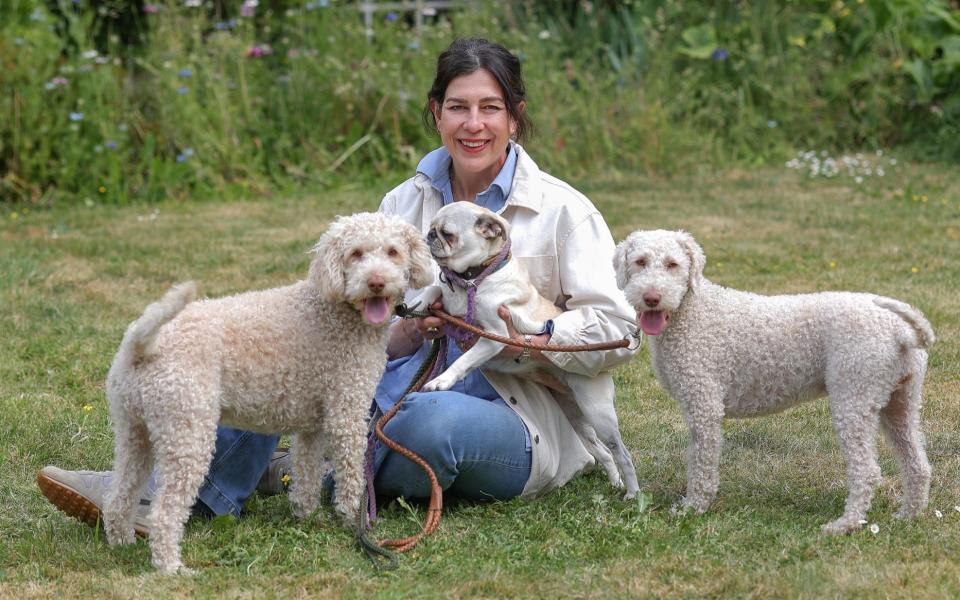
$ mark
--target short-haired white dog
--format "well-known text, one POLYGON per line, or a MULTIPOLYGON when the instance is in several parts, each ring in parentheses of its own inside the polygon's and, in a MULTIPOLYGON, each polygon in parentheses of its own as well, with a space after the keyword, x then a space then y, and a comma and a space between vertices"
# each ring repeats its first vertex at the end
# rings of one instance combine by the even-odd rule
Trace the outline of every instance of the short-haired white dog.
POLYGON ((433 263, 419 230, 392 216, 364 213, 338 218, 316 244, 308 278, 285 287, 193 302, 195 288, 192 283, 176 286, 129 326, 107 377, 107 393, 115 435, 115 477, 106 498, 103 514, 107 540, 114 545, 134 542, 133 511, 143 484, 155 462, 159 485, 152 500, 150 542, 154 567, 167 574, 182 569, 180 546, 184 525, 211 462, 218 423, 251 431, 294 434, 290 499, 297 517, 309 516, 320 504, 323 457, 331 459, 336 487, 335 509, 347 527, 356 523, 364 484, 363 462, 367 435, 366 419, 375 388, 385 366, 388 325, 395 304, 408 287, 421 288, 433 280, 433 263))
MULTIPOLYGON (((486 331, 503 336, 509 335, 506 324, 497 314, 501 304, 509 309, 514 325, 521 334, 539 334, 543 329, 546 321, 561 314, 561 310, 538 292, 520 262, 505 252, 510 234, 510 225, 504 218, 483 207, 467 202, 455 202, 444 207, 435 214, 427 239, 432 256, 440 266, 454 273, 467 274, 468 286, 474 286, 474 278, 503 253, 502 263, 494 265, 495 269, 476 284, 473 323, 486 331)), ((613 390, 598 390, 599 380, 568 372, 552 365, 495 358, 504 346, 499 342, 482 337, 444 372, 424 385, 424 390, 447 390, 473 370, 481 366, 497 371, 525 375, 551 388, 555 398, 590 453, 604 468, 610 482, 616 487, 626 487, 625 498, 632 498, 639 489, 635 468, 629 451, 623 443, 613 402, 613 390)), ((426 288, 410 305, 425 307, 441 297, 445 310, 461 318, 469 312, 468 289, 448 281, 426 288)))
POLYGON ((648 336, 654 370, 662 386, 678 401, 691 434, 687 460, 687 490, 681 506, 703 513, 717 494, 723 418, 771 414, 808 400, 829 395, 833 422, 846 463, 848 494, 843 515, 823 527, 828 534, 850 532, 861 526, 881 476, 875 446, 876 430, 882 425, 901 467, 904 487, 899 517, 914 517, 926 508, 931 475, 920 427, 921 389, 927 365, 927 351, 935 338, 930 324, 917 309, 896 300, 864 293, 831 292, 797 295, 764 296, 720 287, 703 277, 705 255, 692 236, 682 231, 635 231, 618 245, 614 260, 618 283, 638 313, 638 324, 648 336))

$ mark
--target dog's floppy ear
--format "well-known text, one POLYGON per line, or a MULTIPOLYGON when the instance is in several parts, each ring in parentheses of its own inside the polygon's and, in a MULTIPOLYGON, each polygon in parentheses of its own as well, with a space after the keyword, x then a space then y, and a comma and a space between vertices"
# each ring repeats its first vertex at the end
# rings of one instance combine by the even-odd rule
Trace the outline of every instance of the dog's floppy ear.
POLYGON ((677 234, 678 241, 690 260, 689 281, 689 288, 695 292, 701 282, 706 262, 705 254, 703 250, 690 233, 680 230, 677 234))
POLYGON ((322 300, 337 301, 344 300, 346 283, 342 267, 343 261, 341 236, 344 228, 339 219, 330 225, 330 226, 309 253, 314 255, 309 270, 308 279, 315 286, 322 300))
POLYGON ((500 237, 506 240, 508 236, 509 228, 508 222, 500 216, 493 213, 483 213, 478 216, 474 226, 476 230, 483 238, 490 239, 500 237))
POLYGON ((422 288, 434 282, 434 262, 424 238, 416 228, 404 223, 403 236, 408 246, 410 259, 408 280, 412 288, 422 288))
POLYGON ((629 237, 620 242, 616 247, 613 259, 613 265, 616 277, 616 281, 618 288, 623 289, 626 285, 628 280, 626 258, 629 245, 629 237))

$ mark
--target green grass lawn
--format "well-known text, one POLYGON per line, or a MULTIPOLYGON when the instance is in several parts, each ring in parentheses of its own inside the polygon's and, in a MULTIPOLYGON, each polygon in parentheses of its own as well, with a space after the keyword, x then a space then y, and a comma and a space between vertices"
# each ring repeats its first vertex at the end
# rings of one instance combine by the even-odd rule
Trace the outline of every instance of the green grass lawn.
MULTIPOLYGON (((328 506, 315 521, 296 522, 284 497, 253 498, 242 520, 191 521, 184 542, 184 559, 199 575, 163 578, 151 570, 147 545, 108 548, 102 533, 63 516, 43 499, 33 480, 45 463, 70 468, 109 469, 113 444, 102 383, 126 325, 173 282, 194 278, 209 297, 285 284, 304 276, 310 247, 334 215, 377 208, 383 190, 344 190, 236 203, 138 205, 119 209, 96 206, 45 210, 0 210, 0 597, 314 597, 637 597, 957 597, 960 593, 960 383, 960 185, 953 167, 899 165, 858 185, 851 178, 811 179, 786 169, 657 180, 622 178, 578 182, 606 215, 617 240, 637 228, 682 228, 693 232, 707 253, 706 277, 724 285, 765 293, 829 290, 873 291, 911 302, 927 315, 939 337, 930 355, 923 416, 933 474, 930 510, 919 520, 901 523, 892 517, 901 485, 892 455, 881 442, 884 477, 868 519, 880 529, 837 538, 821 535, 819 526, 839 515, 845 497, 844 468, 824 400, 759 420, 727 421, 718 500, 704 516, 673 516, 668 509, 683 493, 683 450, 687 437, 676 405, 655 382, 646 352, 616 372, 620 421, 648 502, 623 502, 601 473, 589 474, 539 500, 476 505, 448 503, 439 532, 401 558, 399 569, 378 576, 348 533, 336 527, 328 506)), ((373 533, 378 538, 413 533, 424 510, 392 504, 373 533)))

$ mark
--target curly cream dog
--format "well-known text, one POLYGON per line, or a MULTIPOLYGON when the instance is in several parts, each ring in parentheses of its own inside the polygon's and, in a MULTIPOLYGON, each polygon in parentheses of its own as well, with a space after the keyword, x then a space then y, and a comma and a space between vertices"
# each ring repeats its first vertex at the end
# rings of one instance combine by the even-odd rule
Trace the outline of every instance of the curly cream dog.
POLYGON ((763 296, 721 287, 704 278, 705 253, 687 232, 636 231, 618 245, 614 261, 618 283, 638 313, 638 324, 649 337, 653 366, 660 384, 678 401, 690 431, 691 444, 687 459, 687 491, 681 506, 704 512, 717 494, 722 418, 755 416, 777 412, 804 401, 829 395, 833 421, 847 465, 848 495, 843 515, 823 527, 827 533, 844 533, 860 528, 881 475, 875 448, 875 433, 882 424, 902 469, 904 488, 899 517, 917 516, 927 505, 931 472, 920 427, 921 389, 927 365, 927 349, 935 340, 931 326, 918 310, 893 299, 862 293, 830 292, 799 295, 763 296))
MULTIPOLYGON (((543 330, 545 321, 561 314, 562 310, 540 294, 519 262, 508 255, 502 265, 477 284, 473 283, 486 264, 498 257, 509 239, 510 225, 504 218, 483 207, 467 202, 456 202, 440 209, 432 221, 427 237, 432 255, 439 265, 459 274, 469 273, 471 285, 475 285, 475 324, 487 331, 504 336, 508 334, 506 324, 498 315, 499 306, 506 306, 518 331, 525 334, 538 334, 543 330)), ((424 390, 447 390, 473 370, 482 366, 496 371, 523 375, 551 388, 554 397, 589 451, 605 470, 609 480, 615 487, 625 487, 625 498, 633 498, 639 489, 634 463, 621 437, 612 391, 600 389, 606 382, 565 371, 552 365, 495 358, 503 348, 502 343, 480 337, 477 342, 442 373, 424 385, 424 390)), ((426 306, 442 296, 443 305, 452 315, 464 316, 468 311, 468 291, 451 283, 440 283, 424 290, 412 303, 426 306)))
POLYGON ((385 365, 388 325, 395 303, 409 287, 421 288, 432 281, 434 264, 419 231, 395 217, 368 213, 338 218, 316 244, 307 279, 289 286, 212 300, 191 301, 196 291, 192 282, 176 286, 129 326, 107 377, 107 393, 115 435, 115 477, 103 510, 106 537, 111 544, 133 543, 134 529, 131 520, 141 487, 155 462, 160 482, 151 507, 150 543, 154 567, 169 574, 182 569, 180 549, 183 529, 213 454, 217 423, 253 431, 294 434, 291 500, 297 517, 310 515, 320 503, 322 457, 329 457, 335 470, 336 510, 347 527, 357 518, 362 495, 367 410, 385 365))

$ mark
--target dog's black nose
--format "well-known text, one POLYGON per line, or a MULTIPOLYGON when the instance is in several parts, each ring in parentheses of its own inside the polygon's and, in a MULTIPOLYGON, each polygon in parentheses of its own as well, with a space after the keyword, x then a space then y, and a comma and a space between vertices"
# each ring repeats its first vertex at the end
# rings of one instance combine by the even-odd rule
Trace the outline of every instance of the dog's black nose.
POLYGON ((660 302, 662 298, 661 294, 656 292, 647 292, 642 295, 643 302, 650 308, 655 308, 660 302))

